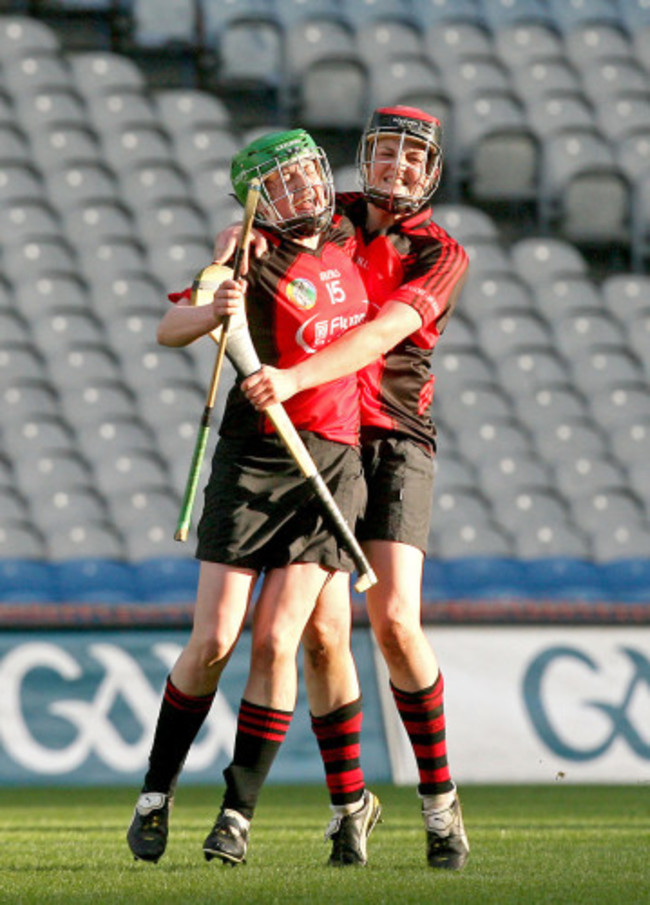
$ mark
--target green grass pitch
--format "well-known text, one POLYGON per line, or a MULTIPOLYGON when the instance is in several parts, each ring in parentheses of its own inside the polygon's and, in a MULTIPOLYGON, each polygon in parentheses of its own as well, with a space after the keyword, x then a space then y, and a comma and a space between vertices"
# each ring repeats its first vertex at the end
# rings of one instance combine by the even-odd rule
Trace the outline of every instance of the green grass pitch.
POLYGON ((77 902, 98 905, 203 905, 208 902, 253 905, 300 903, 307 905, 429 905, 615 905, 647 905, 650 901, 650 785, 620 786, 573 786, 559 782, 552 786, 466 786, 461 794, 472 851, 465 870, 457 874, 430 870, 424 860, 424 835, 414 788, 377 787, 385 812, 369 843, 370 864, 365 869, 332 869, 325 866, 329 850, 322 837, 329 815, 326 793, 320 786, 266 786, 253 824, 248 864, 235 868, 204 860, 200 846, 218 810, 221 789, 180 785, 173 815, 168 852, 156 866, 133 861, 124 840, 136 792, 125 787, 96 789, 0 789, 0 902, 4 905, 72 905, 77 902))

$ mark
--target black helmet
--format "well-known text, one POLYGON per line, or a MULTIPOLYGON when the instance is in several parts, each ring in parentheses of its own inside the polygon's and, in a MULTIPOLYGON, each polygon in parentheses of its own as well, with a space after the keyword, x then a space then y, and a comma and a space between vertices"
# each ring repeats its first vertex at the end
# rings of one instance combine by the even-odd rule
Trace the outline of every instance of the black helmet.
POLYGON ((439 119, 417 108, 404 106, 381 107, 374 111, 363 133, 358 147, 357 162, 366 200, 372 204, 393 213, 414 213, 428 203, 439 185, 442 169, 442 129, 439 119), (382 135, 400 138, 400 152, 406 139, 412 139, 422 143, 428 152, 423 190, 417 197, 395 193, 394 188, 390 190, 375 188, 372 184, 372 171, 378 140, 382 135))

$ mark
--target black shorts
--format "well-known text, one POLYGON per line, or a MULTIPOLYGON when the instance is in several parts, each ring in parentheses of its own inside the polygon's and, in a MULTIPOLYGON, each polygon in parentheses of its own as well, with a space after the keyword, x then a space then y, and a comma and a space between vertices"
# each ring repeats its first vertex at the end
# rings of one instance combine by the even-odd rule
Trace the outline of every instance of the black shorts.
MULTIPOLYGON (((243 438, 220 438, 213 457, 211 475, 204 493, 204 507, 198 526, 197 558, 203 561, 217 562, 260 572, 298 562, 314 562, 330 570, 355 571, 354 561, 333 535, 331 523, 309 485, 277 436, 268 435, 243 438)), ((353 532, 365 502, 365 485, 359 449, 325 439, 304 431, 301 436, 328 488, 353 532)))
POLYGON ((360 541, 383 540, 398 542, 417 547, 426 553, 433 500, 434 460, 431 454, 413 440, 388 435, 384 437, 365 440, 362 444, 362 455, 367 487, 368 501, 364 514, 357 527, 357 536, 360 541))

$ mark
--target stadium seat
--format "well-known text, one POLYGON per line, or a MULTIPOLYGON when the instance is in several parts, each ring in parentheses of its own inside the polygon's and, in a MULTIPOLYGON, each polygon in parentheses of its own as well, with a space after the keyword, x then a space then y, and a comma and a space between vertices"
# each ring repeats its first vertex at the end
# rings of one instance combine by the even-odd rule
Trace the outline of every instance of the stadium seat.
POLYGON ((111 203, 119 201, 119 184, 114 173, 104 162, 80 162, 72 161, 46 173, 47 189, 50 200, 62 211, 90 202, 94 203, 105 202, 111 203))
POLYGON ((501 493, 493 501, 494 519, 515 537, 523 530, 530 531, 533 527, 539 530, 540 528, 566 525, 570 514, 562 496, 552 490, 549 485, 522 485, 509 489, 503 488, 501 493))
POLYGON ((601 569, 589 560, 561 554, 526 559, 521 563, 524 574, 524 581, 531 596, 540 599, 597 601, 607 599, 607 585, 602 576, 601 569))
POLYGON ((163 238, 158 241, 148 244, 147 249, 148 266, 161 282, 171 291, 179 291, 190 285, 198 272, 205 266, 212 261, 212 243, 207 236, 203 239, 196 237, 179 237, 163 238))
POLYGON ((166 467, 161 457, 148 451, 133 449, 119 453, 115 458, 105 457, 98 460, 95 464, 95 471, 98 487, 107 499, 116 494, 167 490, 170 482, 166 467))
POLYGON ((646 125, 638 130, 624 135, 614 143, 614 150, 616 162, 628 180, 633 184, 638 180, 642 179, 645 173, 650 172, 650 125, 646 125))
POLYGON ((624 382, 638 382, 644 380, 643 365, 625 342, 617 345, 594 346, 586 353, 572 362, 572 372, 573 378, 579 388, 587 394, 596 392, 602 388, 624 382))
POLYGON ((490 58, 494 54, 492 34, 483 24, 460 15, 456 17, 451 17, 449 22, 443 20, 431 23, 425 30, 423 35, 424 47, 424 52, 439 70, 445 69, 448 62, 454 63, 459 57, 466 55, 477 57, 490 58))
POLYGON ((526 282, 533 287, 542 282, 546 282, 557 277, 561 278, 587 276, 588 268, 586 259, 579 249, 569 241, 553 236, 533 236, 516 239, 510 246, 510 256, 514 271, 526 282))
POLYGON ((0 390, 0 397, 3 407, 3 418, 7 421, 23 421, 47 413, 58 413, 59 401, 57 391, 50 381, 32 378, 17 378, 7 380, 0 390))
POLYGON ((90 94, 85 97, 87 111, 86 116, 90 121, 93 127, 102 135, 110 135, 116 130, 120 130, 134 125, 143 126, 147 125, 154 126, 158 123, 154 102, 147 90, 137 88, 127 89, 121 88, 108 91, 103 93, 90 94))
POLYGON ((0 164, 0 205, 5 205, 11 203, 24 203, 31 200, 36 201, 42 201, 44 193, 44 183, 39 171, 30 163, 4 163, 0 164))
POLYGON ((60 530, 62 531, 69 527, 106 519, 107 513, 106 505, 101 495, 90 487, 74 487, 41 489, 37 498, 33 498, 32 519, 44 535, 48 537, 60 530))
POLYGON ((437 557, 446 560, 478 556, 501 557, 508 557, 513 554, 514 548, 512 539, 494 522, 482 524, 458 524, 447 527, 441 522, 439 528, 434 517, 434 525, 429 534, 428 555, 437 557))
POLYGON ((97 244, 101 244, 102 240, 118 237, 132 241, 137 241, 135 220, 130 210, 121 200, 107 201, 96 201, 91 200, 83 201, 77 206, 62 210, 62 217, 67 237, 76 245, 87 245, 90 239, 97 244))
POLYGON ((638 418, 650 417, 650 399, 647 382, 628 383, 624 382, 606 386, 589 397, 590 408, 595 419, 605 428, 626 423, 638 418))
POLYGON ((181 166, 176 162, 151 164, 147 163, 136 165, 125 172, 119 174, 119 196, 123 202, 129 204, 134 211, 149 208, 161 202, 168 203, 176 201, 186 202, 190 196, 190 186, 187 178, 181 166))
POLYGON ((483 462, 493 459, 499 459, 506 455, 528 455, 532 453, 531 441, 528 431, 513 418, 486 418, 461 425, 456 430, 457 440, 467 459, 477 467, 483 462))
MULTIPOLYGON (((501 310, 530 312, 534 304, 531 288, 517 275, 512 273, 492 273, 488 271, 480 274, 475 279, 471 269, 462 294, 460 304, 461 310, 476 323, 485 317, 497 316, 501 310)), ((542 307, 541 314, 545 313, 542 307)))
POLYGON ((0 524, 0 603, 31 603, 52 602, 60 600, 58 583, 56 574, 48 563, 29 558, 4 558, 2 536, 5 529, 0 524))
POLYGON ((88 311, 88 302, 90 290, 88 285, 75 268, 75 271, 52 271, 41 274, 38 278, 28 284, 21 281, 15 288, 15 300, 17 309, 30 320, 48 311, 57 310, 63 298, 67 310, 73 309, 83 312, 88 311))
POLYGON ((483 0, 482 9, 485 20, 491 29, 496 32, 503 28, 516 23, 528 24, 532 23, 545 25, 553 21, 543 0, 483 0))
POLYGON ((582 0, 546 0, 549 10, 557 27, 565 34, 584 23, 600 23, 616 25, 619 21, 619 11, 616 3, 611 0, 590 0, 586 3, 582 0))
POLYGON ((183 134, 177 132, 174 144, 174 151, 177 163, 189 174, 216 161, 230 160, 239 149, 241 143, 233 129, 228 125, 201 123, 194 127, 190 126, 183 134))
POLYGON ((94 95, 126 90, 142 91, 146 89, 146 81, 140 68, 124 54, 104 51, 89 50, 82 52, 68 53, 68 60, 75 78, 77 90, 87 97, 94 95))
POLYGON ((13 16, 7 15, 0 17, 0 55, 4 60, 8 57, 41 51, 57 51, 61 49, 61 44, 55 32, 45 24, 32 17, 19 15, 13 16))
POLYGON ((581 72, 582 86, 583 90, 597 109, 600 105, 612 103, 614 99, 624 93, 647 93, 649 85, 646 72, 643 68, 630 54, 619 56, 608 56, 597 59, 585 66, 581 72))
POLYGON ((355 30, 355 45, 357 51, 368 67, 378 63, 388 64, 392 56, 412 55, 419 56, 424 52, 421 34, 414 24, 394 18, 383 17, 357 23, 355 30))
POLYGON ((551 324, 556 319, 573 314, 578 314, 582 311, 593 312, 603 309, 612 313, 612 307, 608 306, 601 292, 600 286, 588 275, 564 274, 560 271, 554 275, 552 271, 550 279, 536 283, 534 290, 535 305, 551 324))
POLYGON ((531 346, 526 348, 516 350, 504 356, 502 360, 496 363, 496 368, 502 383, 515 398, 521 395, 529 398, 538 388, 552 384, 565 384, 571 381, 571 375, 569 367, 561 356, 555 351, 546 346, 542 347, 531 346))
POLYGON ((536 201, 538 191, 539 147, 535 133, 530 128, 524 107, 512 91, 490 90, 483 92, 478 86, 470 97, 456 100, 453 110, 454 127, 453 134, 453 154, 450 164, 454 195, 474 199, 480 203, 536 201))
POLYGON ((560 422, 550 430, 544 424, 534 433, 535 447, 548 463, 555 463, 568 460, 573 460, 582 456, 605 456, 607 452, 607 444, 603 433, 590 418, 582 420, 567 420, 560 422))
POLYGON ((193 556, 186 555, 171 558, 167 557, 143 559, 131 566, 137 576, 138 584, 144 599, 157 603, 175 603, 188 600, 194 600, 198 583, 199 571, 199 562, 193 556))
POLYGON ((103 558, 119 560, 125 559, 126 553, 123 539, 110 522, 91 522, 86 520, 80 523, 63 526, 52 532, 47 537, 47 558, 52 562, 57 562, 90 558, 103 558))
POLYGON ((553 320, 552 325, 556 347, 569 359, 583 354, 596 345, 617 345, 625 342, 625 334, 616 318, 608 314, 604 308, 593 309, 583 308, 576 312, 572 311, 553 320))
POLYGON ((499 58, 511 71, 537 57, 555 57, 564 53, 564 44, 562 38, 551 23, 539 21, 516 21, 509 24, 503 24, 493 31, 493 44, 494 52, 499 58))
POLYGON ((589 408, 584 398, 571 383, 551 383, 539 385, 530 395, 522 394, 515 396, 516 412, 520 421, 531 430, 550 430, 562 423, 589 418, 589 408))
POLYGON ((121 380, 94 380, 79 386, 71 386, 61 393, 61 407, 69 423, 77 428, 115 417, 133 418, 138 416, 137 404, 130 388, 121 380))
POLYGON ((172 50, 180 45, 196 50, 200 46, 197 16, 197 6, 194 0, 167 0, 162 4, 155 0, 138 0, 134 4, 131 40, 138 48, 166 50, 172 50))
POLYGON ((75 89, 75 79, 65 56, 57 50, 34 50, 15 57, 5 58, 4 75, 4 83, 15 99, 27 94, 33 93, 42 89, 75 89))
POLYGON ((32 523, 23 517, 19 521, 0 517, 0 562, 16 560, 42 561, 47 555, 46 540, 32 523))
POLYGON ((559 133, 568 128, 582 127, 586 129, 597 129, 596 113, 582 92, 571 92, 563 89, 558 91, 550 91, 541 96, 524 97, 527 113, 527 118, 531 129, 538 137, 540 141, 553 134, 559 133))
POLYGON ((480 0, 415 0, 411 5, 412 12, 416 20, 420 22, 423 28, 440 25, 441 27, 447 20, 453 20, 461 23, 474 22, 482 25, 486 24, 484 19, 480 0))
POLYGON ((648 217, 650 209, 650 171, 644 171, 632 182, 632 216, 630 257, 632 269, 640 273, 645 271, 650 253, 650 229, 648 217))
POLYGON ((562 237, 578 244, 608 246, 629 244, 630 238, 631 205, 630 188, 622 171, 617 167, 614 153, 604 137, 590 130, 576 130, 571 132, 565 131, 543 141, 540 188, 539 219, 541 228, 547 231, 554 230, 562 237))
POLYGON ((628 29, 632 48, 632 54, 635 60, 648 72, 650 72, 650 48, 648 44, 648 40, 650 36, 650 16, 646 9, 646 16, 645 21, 640 22, 638 26, 632 29, 628 29))
POLYGON ((118 128, 103 135, 102 142, 103 153, 106 161, 117 174, 132 167, 146 163, 153 165, 160 163, 164 165, 174 161, 174 148, 166 133, 157 125, 146 125, 130 124, 123 128, 118 128))
POLYGON ((355 53, 327 57, 313 62, 297 84, 291 108, 295 119, 303 124, 308 129, 320 129, 361 130, 367 120, 368 112, 372 105, 369 96, 371 79, 367 68, 355 53))
POLYGON ((617 460, 625 466, 630 467, 647 460, 648 443, 650 442, 650 418, 639 418, 611 429, 610 434, 610 443, 612 451, 617 460))
POLYGON ((106 343, 97 344, 78 342, 73 342, 64 350, 60 350, 58 354, 48 357, 48 366, 51 376, 61 390, 65 391, 68 387, 77 385, 81 382, 87 384, 97 380, 120 380, 122 374, 119 360, 106 343))
POLYGON ((558 489, 568 501, 578 496, 589 494, 593 495, 607 488, 626 486, 626 478, 624 469, 607 454, 603 456, 579 453, 573 458, 568 458, 554 463, 552 469, 554 479, 558 489))
POLYGON ((62 560, 52 565, 56 578, 60 600, 65 603, 97 603, 108 604, 131 603, 140 601, 143 595, 133 569, 123 561, 101 556, 62 560))
POLYGON ((30 132, 49 126, 65 124, 83 126, 88 124, 88 111, 82 97, 76 88, 51 88, 44 86, 39 90, 16 97, 14 101, 17 121, 23 128, 30 132))
POLYGON ((52 124, 47 123, 33 129, 31 133, 32 151, 33 160, 45 173, 74 164, 90 164, 101 165, 103 158, 103 151, 97 132, 86 125, 77 123, 69 124, 56 122, 52 124))
POLYGON ((591 555, 590 540, 576 528, 567 523, 541 524, 532 524, 524 521, 514 537, 514 552, 516 556, 524 560, 535 559, 545 559, 560 556, 570 557, 574 559, 589 559, 591 555))
POLYGON ((617 486, 609 488, 602 488, 594 492, 587 492, 581 496, 574 496, 570 501, 572 520, 587 534, 591 535, 596 531, 600 531, 605 523, 616 526, 641 526, 645 519, 645 511, 642 503, 633 492, 624 487, 617 486))
POLYGON ((532 346, 543 347, 552 345, 553 335, 546 320, 535 311, 525 312, 518 309, 510 310, 503 308, 497 315, 479 322, 477 326, 480 346, 494 359, 500 358, 503 354, 507 354, 519 348, 532 346))
POLYGON ((74 448, 46 450, 37 455, 15 460, 14 467, 16 482, 24 494, 30 495, 36 500, 41 493, 53 487, 63 490, 73 487, 85 487, 90 490, 93 485, 93 472, 85 458, 74 448))
POLYGON ((153 434, 139 417, 120 416, 116 415, 78 426, 77 437, 78 447, 85 456, 88 461, 111 459, 123 454, 127 454, 132 451, 151 453, 155 452, 153 434))
POLYGON ((477 465, 479 485, 486 496, 493 501, 505 492, 512 493, 515 489, 527 486, 544 486, 550 483, 550 470, 544 461, 535 454, 506 454, 500 457, 493 458, 477 465))
POLYGON ((232 125, 231 115, 226 105, 219 97, 206 91, 195 89, 171 88, 154 91, 153 98, 158 111, 160 124, 173 136, 183 137, 191 130, 207 127, 212 128, 219 127, 226 128, 232 125))
POLYGON ((615 562, 641 558, 647 558, 650 547, 650 528, 643 525, 610 525, 606 523, 596 530, 591 539, 592 556, 597 563, 615 562))
POLYGON ((441 73, 442 79, 442 86, 455 102, 465 99, 470 99, 478 92, 484 94, 488 92, 508 92, 514 87, 507 69, 494 54, 463 54, 455 58, 447 60, 441 73))
POLYGON ((435 205, 435 222, 441 226, 456 240, 461 244, 476 239, 498 241, 500 236, 497 222, 486 212, 480 208, 472 205, 460 203, 444 203, 435 205))
POLYGON ((564 35, 564 47, 567 57, 578 70, 590 65, 602 57, 628 57, 633 53, 630 38, 624 27, 618 22, 587 22, 576 25, 564 35))
POLYGON ((523 61, 509 71, 510 79, 514 90, 516 90, 522 100, 530 104, 545 97, 561 93, 578 94, 583 93, 583 85, 579 74, 570 63, 563 53, 558 55, 540 57, 536 56, 523 61))

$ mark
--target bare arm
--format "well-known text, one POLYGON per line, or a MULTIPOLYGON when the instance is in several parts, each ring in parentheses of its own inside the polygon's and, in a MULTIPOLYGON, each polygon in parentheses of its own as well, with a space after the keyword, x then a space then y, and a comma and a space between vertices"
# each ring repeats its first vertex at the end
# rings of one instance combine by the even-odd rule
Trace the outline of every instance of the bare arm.
POLYGON ((225 280, 215 293, 213 303, 195 307, 189 300, 182 299, 168 309, 157 327, 157 342, 163 346, 182 347, 211 332, 220 326, 223 316, 228 315, 233 316, 242 311, 244 303, 245 283, 239 284, 231 280, 225 280))
POLYGON ((290 368, 281 370, 266 366, 246 379, 241 387, 255 408, 262 409, 273 403, 285 401, 296 393, 359 371, 421 327, 422 321, 420 315, 409 305, 399 302, 386 302, 375 319, 349 331, 325 348, 290 368))
MULTIPOLYGON (((213 250, 213 262, 220 264, 224 264, 229 261, 234 254, 242 227, 242 223, 233 223, 220 232, 215 239, 213 250)), ((241 271, 242 275, 247 274, 249 256, 251 249, 255 257, 261 257, 268 249, 267 241, 261 233, 253 229, 251 233, 250 242, 243 259, 241 271)))

